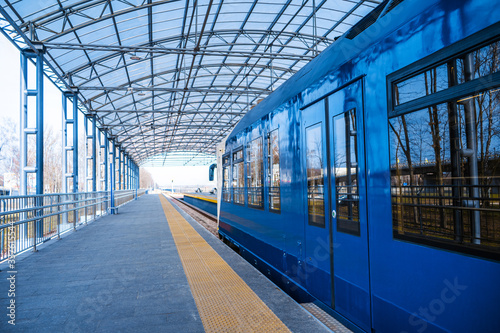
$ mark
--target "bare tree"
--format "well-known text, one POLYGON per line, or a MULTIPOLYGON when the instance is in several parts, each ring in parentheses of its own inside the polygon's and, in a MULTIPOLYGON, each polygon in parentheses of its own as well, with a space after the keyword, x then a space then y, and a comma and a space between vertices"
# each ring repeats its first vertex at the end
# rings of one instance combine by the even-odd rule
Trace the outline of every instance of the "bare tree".
POLYGON ((61 140, 60 136, 56 134, 52 127, 45 127, 44 132, 44 193, 59 193, 62 189, 62 174, 63 170, 61 162, 62 160, 62 153, 61 140))
POLYGON ((19 134, 18 130, 18 126, 15 121, 10 118, 4 118, 0 123, 0 133, 3 133, 0 136, 0 174, 7 173, 15 173, 19 174, 20 168, 19 134))
POLYGON ((152 176, 146 169, 141 167, 140 170, 140 188, 146 189, 149 188, 153 188, 155 187, 155 183, 152 176))

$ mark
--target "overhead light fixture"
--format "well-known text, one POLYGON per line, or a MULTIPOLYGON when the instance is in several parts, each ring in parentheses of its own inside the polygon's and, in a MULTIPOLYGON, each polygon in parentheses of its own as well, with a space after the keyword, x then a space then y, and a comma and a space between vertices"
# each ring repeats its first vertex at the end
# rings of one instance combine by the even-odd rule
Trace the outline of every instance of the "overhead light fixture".
POLYGON ((137 56, 134 52, 130 57, 131 60, 140 60, 143 59, 139 56, 137 56))

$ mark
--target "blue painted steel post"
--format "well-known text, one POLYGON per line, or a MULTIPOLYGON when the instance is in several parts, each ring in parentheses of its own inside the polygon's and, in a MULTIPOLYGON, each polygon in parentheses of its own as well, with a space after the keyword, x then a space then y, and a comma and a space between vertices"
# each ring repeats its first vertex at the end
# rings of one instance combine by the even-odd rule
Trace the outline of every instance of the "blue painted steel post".
MULTIPOLYGON (((114 186, 111 186, 110 191, 110 214, 113 215, 115 214, 115 209, 114 190, 114 186)), ((110 169, 111 181, 113 184, 114 180, 114 162, 110 163, 110 169)))
MULTIPOLYGON (((73 156, 73 172, 74 176, 73 181, 73 201, 76 201, 78 197, 79 187, 79 172, 78 170, 79 164, 78 153, 79 155, 78 142, 78 135, 79 131, 78 126, 78 99, 76 91, 73 95, 73 156)), ((73 212, 74 219, 73 222, 73 230, 76 231, 76 227, 79 217, 79 213, 76 208, 73 212)))
POLYGON ((78 117, 78 103, 77 94, 72 92, 65 92, 62 99, 63 103, 63 152, 62 156, 63 164, 63 192, 65 193, 78 191, 78 117), (68 100, 72 100, 72 112, 68 112, 68 100), (72 152, 72 160, 68 159, 69 152, 72 152), (69 180, 72 180, 71 189, 68 183, 69 180), (71 137, 68 136, 70 128, 71 130, 71 137), (72 167, 70 169, 70 162, 72 163, 72 167))
POLYGON ((118 154, 117 159, 118 169, 117 182, 118 184, 116 189, 119 190, 120 190, 123 188, 121 187, 122 183, 122 153, 120 149, 120 147, 118 147, 118 154))
POLYGON ((126 154, 127 153, 123 153, 123 187, 126 191, 128 189, 127 174, 128 170, 127 165, 128 161, 127 163, 128 158, 126 154))
MULTIPOLYGON (((101 164, 99 168, 103 173, 101 181, 101 188, 98 190, 108 192, 108 168, 109 162, 108 143, 109 145, 108 136, 108 132, 104 129, 99 136, 99 141, 101 149, 100 148, 101 164)), ((104 202, 104 211, 108 211, 108 202, 106 199, 104 202)))
POLYGON ((125 154, 123 150, 121 150, 121 176, 120 174, 121 180, 121 189, 123 190, 127 189, 125 187, 125 154))
POLYGON ((131 160, 129 156, 127 154, 127 165, 126 169, 127 175, 126 174, 127 184, 127 189, 131 190, 130 181, 130 173, 131 175, 130 164, 131 160))
POLYGON ((103 166, 104 172, 103 176, 102 185, 100 189, 102 191, 108 191, 108 144, 107 131, 103 130, 100 136, 101 143, 100 141, 101 152, 103 156, 101 158, 101 163, 103 166))
MULTIPOLYGON (((43 163, 44 159, 43 152, 43 133, 44 118, 43 101, 43 64, 44 60, 43 56, 44 50, 43 46, 37 47, 37 52, 30 49, 22 50, 21 55, 21 118, 20 128, 21 132, 20 148, 21 152, 21 175, 20 194, 25 195, 29 194, 28 173, 34 173, 36 183, 35 192, 38 196, 44 194, 43 171, 43 163), (34 59, 36 67, 35 88, 29 90, 28 71, 28 59, 34 59), (35 165, 29 165, 28 156, 28 152, 30 148, 35 150, 36 156, 35 161, 35 165), (35 114, 30 117, 29 112, 31 108, 30 97, 35 97, 36 105, 35 114), (35 147, 29 147, 29 136, 35 136, 35 147), (30 123, 29 119, 36 119, 34 124, 30 123)), ((34 224, 34 231, 33 240, 35 252, 37 240, 43 236, 43 220, 37 220, 34 224)), ((43 197, 37 197, 36 202, 36 207, 41 207, 43 204, 43 197)), ((36 209, 36 215, 40 215, 43 213, 41 209, 36 209)), ((24 234, 27 237, 27 230, 25 227, 24 234)), ((27 215, 23 214, 22 218, 25 219, 27 215)))
POLYGON ((136 194, 136 200, 138 196, 138 166, 134 164, 134 182, 136 194))
MULTIPOLYGON (((114 191, 116 188, 115 178, 116 176, 116 172, 115 168, 116 164, 116 156, 115 158, 116 151, 115 142, 111 140, 110 157, 109 155, 110 161, 109 163, 110 167, 109 173, 110 172, 109 178, 110 182, 109 187, 109 191, 114 191)), ((110 207, 113 207, 113 204, 110 200, 110 207)), ((110 199, 111 201, 111 196, 110 199)))
MULTIPOLYGON (((44 120, 43 97, 43 64, 44 60, 42 51, 36 57, 36 91, 37 89, 36 98, 36 128, 37 126, 36 135, 36 194, 41 196, 44 192, 44 171, 43 167, 44 161, 44 151, 43 147, 44 133, 44 120)), ((37 220, 36 225, 36 237, 35 239, 43 237, 43 220, 37 220)), ((37 200, 37 206, 39 207, 43 206, 43 198, 39 197, 37 200)), ((43 211, 41 208, 37 213, 38 216, 43 215, 43 211)), ((36 241, 34 247, 34 251, 36 251, 36 241)))
POLYGON ((92 129, 91 133, 92 137, 92 190, 93 192, 97 191, 97 157, 96 146, 97 142, 96 138, 97 138, 96 116, 91 116, 92 129))
POLYGON ((85 165, 86 173, 86 182, 85 187, 87 192, 96 192, 96 139, 96 131, 95 116, 86 116, 85 120, 86 150, 86 167, 85 165))
MULTIPOLYGON (((76 193, 78 190, 78 102, 77 93, 71 92, 64 92, 62 98, 62 123, 63 132, 62 141, 62 170, 63 174, 62 181, 62 192, 65 193, 71 192, 76 193), (69 105, 67 101, 72 100, 72 110, 68 109, 69 105), (67 158, 72 152, 71 158, 67 158), (67 184, 71 181, 71 184, 67 184)), ((66 212, 63 216, 63 223, 68 223, 68 215, 66 212)), ((66 195, 65 201, 68 201, 68 195, 66 195)), ((64 209, 69 208, 65 204, 64 209)), ((75 222, 76 220, 76 210, 75 212, 75 222)))
POLYGON ((127 154, 127 169, 126 167, 127 173, 127 189, 132 189, 130 179, 131 181, 131 160, 129 156, 127 154))

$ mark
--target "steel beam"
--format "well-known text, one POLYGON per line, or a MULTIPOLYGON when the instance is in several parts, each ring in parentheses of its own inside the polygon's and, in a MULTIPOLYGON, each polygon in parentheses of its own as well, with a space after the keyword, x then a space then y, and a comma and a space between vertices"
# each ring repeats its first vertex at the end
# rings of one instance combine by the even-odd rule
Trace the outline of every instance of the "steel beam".
MULTIPOLYGON (((265 59, 301 60, 310 61, 315 57, 303 54, 285 53, 276 53, 253 51, 217 50, 218 49, 211 50, 205 47, 198 46, 197 48, 174 48, 161 46, 155 47, 141 46, 137 47, 131 46, 84 44, 62 43, 57 43, 45 42, 44 45, 47 49, 68 50, 103 51, 104 52, 116 52, 110 56, 105 56, 106 60, 111 57, 120 55, 124 53, 132 53, 161 54, 169 55, 172 54, 200 56, 224 56, 248 58, 250 56, 265 59)), ((305 37, 301 36, 305 39, 313 39, 328 42, 327 38, 321 37, 305 37)), ((281 47, 304 50, 308 48, 283 45, 278 45, 281 47)), ((302 35, 298 34, 292 35, 288 38, 296 38, 302 35)), ((267 44, 256 44, 249 44, 257 47, 267 44)), ((284 33, 282 37, 286 37, 284 33)), ((227 46, 228 44, 223 45, 227 46)))
POLYGON ((272 92, 265 89, 248 89, 244 88, 236 89, 236 87, 217 87, 212 88, 208 87, 207 88, 193 87, 177 88, 167 87, 157 87, 159 86, 151 87, 132 87, 125 85, 123 86, 79 86, 78 89, 82 91, 119 91, 138 92, 142 91, 165 92, 195 92, 215 94, 217 95, 222 94, 234 94, 243 95, 250 94, 254 95, 269 94, 272 92))

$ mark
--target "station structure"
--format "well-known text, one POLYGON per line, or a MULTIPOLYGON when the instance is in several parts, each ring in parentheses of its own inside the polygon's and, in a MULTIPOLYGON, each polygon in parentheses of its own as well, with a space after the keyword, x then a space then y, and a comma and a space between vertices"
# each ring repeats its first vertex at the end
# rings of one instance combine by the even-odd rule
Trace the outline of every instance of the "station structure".
MULTIPOLYGON (((0 210, 2 239, 0 257, 4 262, 13 254, 8 251, 9 228, 14 228, 16 235, 16 254, 36 249, 44 243, 99 217, 115 212, 121 204, 138 198, 146 191, 140 188, 139 170, 141 166, 159 166, 209 164, 215 160, 216 146, 225 138, 244 115, 361 20, 368 19, 371 11, 380 5, 391 7, 403 0, 282 0, 278 1, 200 0, 143 0, 139 1, 105 0, 79 1, 73 0, 13 1, 0 1, 0 32, 20 51, 20 167, 20 192, 18 196, 2 197, 0 210), (62 193, 44 193, 44 81, 47 77, 61 92, 62 154, 61 169, 62 193), (85 174, 78 174, 80 155, 84 156, 85 174), (79 151, 81 136, 85 141, 85 151, 79 151), (79 132, 82 128, 79 119, 83 119, 83 136, 79 132), (35 189, 34 193, 28 189, 33 182, 35 189), (85 191, 78 191, 83 181, 85 191)), ((178 219, 178 213, 162 200, 164 212, 178 219)), ((106 329, 106 326, 91 326, 80 317, 83 330, 106 329)), ((64 317, 64 328, 72 332, 71 319, 64 317)), ((26 313, 25 328, 34 323, 26 313)), ((35 317, 41 320, 44 312, 40 309, 35 317)), ((148 198, 147 205, 160 207, 148 198)), ((132 231, 134 222, 131 218, 128 222, 132 231)), ((277 324, 277 331, 286 329, 277 324)), ((297 331, 305 328, 297 324, 297 331)))

